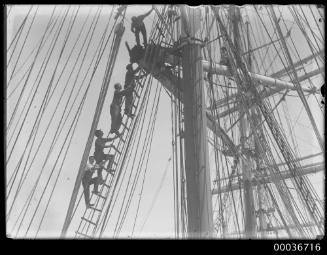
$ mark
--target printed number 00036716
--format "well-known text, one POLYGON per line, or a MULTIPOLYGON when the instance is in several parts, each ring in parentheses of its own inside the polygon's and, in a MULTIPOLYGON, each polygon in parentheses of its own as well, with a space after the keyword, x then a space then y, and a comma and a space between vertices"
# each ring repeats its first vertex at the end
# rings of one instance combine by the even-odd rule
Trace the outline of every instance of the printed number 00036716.
POLYGON ((274 251, 300 251, 298 252, 305 251, 314 251, 319 252, 321 248, 320 245, 320 243, 284 243, 275 243, 273 249, 274 247, 274 251))

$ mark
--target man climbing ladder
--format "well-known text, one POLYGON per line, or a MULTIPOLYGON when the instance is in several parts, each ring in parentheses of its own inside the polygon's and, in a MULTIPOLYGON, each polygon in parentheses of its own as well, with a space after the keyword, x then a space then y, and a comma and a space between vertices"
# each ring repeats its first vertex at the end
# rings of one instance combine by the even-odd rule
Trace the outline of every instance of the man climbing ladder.
POLYGON ((98 193, 98 178, 96 177, 92 178, 92 176, 98 166, 96 166, 94 156, 89 156, 89 157, 85 171, 83 174, 82 181, 82 186, 83 184, 85 203, 87 207, 90 207, 94 205, 92 204, 90 204, 90 186, 93 185, 94 185, 94 193, 98 193))
POLYGON ((115 147, 112 145, 104 145, 108 142, 112 141, 117 138, 117 136, 113 138, 103 138, 103 132, 100 130, 95 130, 95 135, 97 138, 95 142, 95 146, 94 157, 96 162, 99 167, 97 170, 98 174, 98 182, 99 184, 103 183, 102 172, 102 167, 103 169, 106 162, 107 161, 109 161, 107 168, 110 173, 112 173, 111 167, 114 160, 114 155, 106 154, 103 152, 104 148, 106 148, 115 147))
POLYGON ((131 88, 126 89, 121 91, 122 87, 120 83, 116 83, 114 86, 115 90, 112 102, 110 106, 111 122, 111 126, 110 133, 114 133, 118 136, 120 136, 119 130, 122 122, 122 116, 121 112, 122 100, 123 96, 125 96, 129 93, 130 93, 131 88))
POLYGON ((127 116, 130 117, 134 117, 134 115, 132 113, 133 96, 133 92, 135 88, 136 85, 135 80, 137 80, 142 78, 146 75, 142 75, 136 76, 136 74, 141 68, 142 67, 137 67, 134 71, 132 64, 128 64, 126 67, 127 71, 125 77, 125 81, 124 88, 127 92, 126 96, 125 97, 125 107, 124 111, 127 116))

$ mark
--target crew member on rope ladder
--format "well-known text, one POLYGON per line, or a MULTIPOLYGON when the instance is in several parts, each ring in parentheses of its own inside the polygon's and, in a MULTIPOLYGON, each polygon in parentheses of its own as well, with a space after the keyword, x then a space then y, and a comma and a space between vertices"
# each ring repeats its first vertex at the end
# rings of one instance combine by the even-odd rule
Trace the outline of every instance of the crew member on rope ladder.
POLYGON ((82 178, 82 183, 84 191, 84 195, 86 206, 89 207, 93 206, 95 204, 90 204, 90 186, 93 185, 94 185, 94 193, 98 194, 98 178, 96 177, 92 178, 93 173, 94 173, 96 168, 98 168, 100 167, 95 164, 95 160, 94 156, 89 156, 89 159, 86 166, 85 171, 82 178))
POLYGON ((110 173, 113 174, 113 170, 111 168, 112 164, 114 160, 114 155, 106 154, 103 152, 104 148, 115 147, 112 145, 104 145, 108 142, 112 141, 117 138, 117 136, 113 138, 103 138, 103 134, 102 130, 96 130, 94 135, 98 138, 95 141, 95 146, 94 157, 97 164, 99 166, 97 170, 98 176, 98 184, 102 184, 104 181, 102 177, 102 170, 105 166, 106 161, 109 161, 107 168, 110 173))
POLYGON ((129 89, 122 90, 121 91, 122 87, 120 83, 116 83, 114 86, 115 90, 112 102, 110 106, 111 122, 111 126, 110 133, 114 133, 118 136, 120 136, 119 130, 122 122, 122 116, 121 112, 122 100, 123 96, 125 96, 132 91, 132 87, 127 88, 129 89))
POLYGON ((127 116, 130 117, 134 117, 134 114, 132 114, 133 96, 133 92, 135 88, 136 85, 135 80, 137 80, 143 78, 145 75, 146 74, 137 76, 135 75, 141 68, 140 66, 133 70, 133 66, 131 63, 126 66, 127 71, 125 77, 125 81, 124 88, 127 92, 126 96, 125 97, 125 107, 124 111, 127 116))

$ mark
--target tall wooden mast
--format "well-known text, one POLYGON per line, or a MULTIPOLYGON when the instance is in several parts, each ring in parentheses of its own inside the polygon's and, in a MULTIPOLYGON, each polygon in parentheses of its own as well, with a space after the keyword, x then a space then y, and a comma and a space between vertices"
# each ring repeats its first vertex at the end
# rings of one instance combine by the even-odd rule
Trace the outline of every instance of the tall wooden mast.
MULTIPOLYGON (((243 175, 244 189, 243 188, 244 193, 245 225, 245 234, 247 238, 255 238, 255 233, 256 223, 254 205, 254 198, 253 193, 251 172, 252 160, 249 156, 246 158, 242 157, 240 163, 243 175)), ((241 45, 241 40, 239 28, 239 25, 241 21, 241 17, 239 8, 232 6, 229 11, 230 11, 230 18, 232 21, 232 28, 234 40, 234 44, 237 51, 240 56, 243 52, 241 45)), ((239 114, 241 116, 240 121, 240 139, 241 151, 247 148, 244 142, 246 138, 248 125, 246 117, 246 110, 244 107, 240 107, 239 114)))
POLYGON ((202 238, 212 237, 213 231, 213 219, 209 163, 207 137, 207 124, 205 98, 203 83, 203 69, 201 59, 201 47, 197 35, 198 28, 200 28, 199 9, 181 6, 182 24, 182 41, 185 40, 182 47, 183 88, 184 94, 185 141, 185 159, 187 190, 188 237, 193 238, 201 237, 202 238))

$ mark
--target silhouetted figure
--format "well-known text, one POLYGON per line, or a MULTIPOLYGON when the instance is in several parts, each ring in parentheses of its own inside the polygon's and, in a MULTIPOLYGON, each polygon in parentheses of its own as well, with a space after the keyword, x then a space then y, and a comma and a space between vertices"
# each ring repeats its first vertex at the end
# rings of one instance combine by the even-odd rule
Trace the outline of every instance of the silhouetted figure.
POLYGON ((115 90, 113 100, 110 107, 111 121, 111 128, 110 133, 114 133, 118 136, 120 135, 119 131, 122 121, 121 109, 122 103, 122 98, 128 94, 130 89, 122 90, 121 91, 122 87, 120 83, 116 83, 114 86, 115 90))
POLYGON ((136 84, 135 80, 138 79, 140 79, 144 77, 144 75, 136 76, 136 73, 142 68, 138 67, 134 70, 132 64, 128 64, 126 67, 127 71, 125 77, 125 81, 124 88, 127 92, 126 96, 125 97, 125 108, 124 110, 126 115, 130 117, 134 117, 133 113, 132 115, 133 94, 134 90, 135 90, 136 84))
POLYGON ((99 167, 97 170, 98 170, 98 179, 100 184, 103 180, 102 179, 102 169, 107 161, 109 161, 107 168, 111 173, 111 167, 114 159, 114 155, 104 153, 104 148, 114 147, 111 145, 106 145, 106 143, 112 141, 118 137, 110 138, 103 138, 103 132, 100 130, 95 130, 95 135, 97 138, 95 142, 95 147, 94 156, 95 160, 99 167))
POLYGON ((151 8, 151 10, 144 14, 143 15, 135 16, 132 17, 131 30, 135 35, 137 45, 140 45, 140 41, 139 34, 141 31, 143 38, 143 43, 145 47, 147 43, 147 38, 146 29, 143 20, 151 13, 154 8, 151 8))
POLYGON ((90 156, 87 163, 82 179, 82 183, 84 191, 84 195, 86 206, 89 207, 93 206, 93 204, 90 204, 90 186, 93 185, 94 185, 94 193, 98 193, 98 178, 96 177, 92 178, 92 176, 95 171, 96 167, 95 160, 94 156, 90 156))

